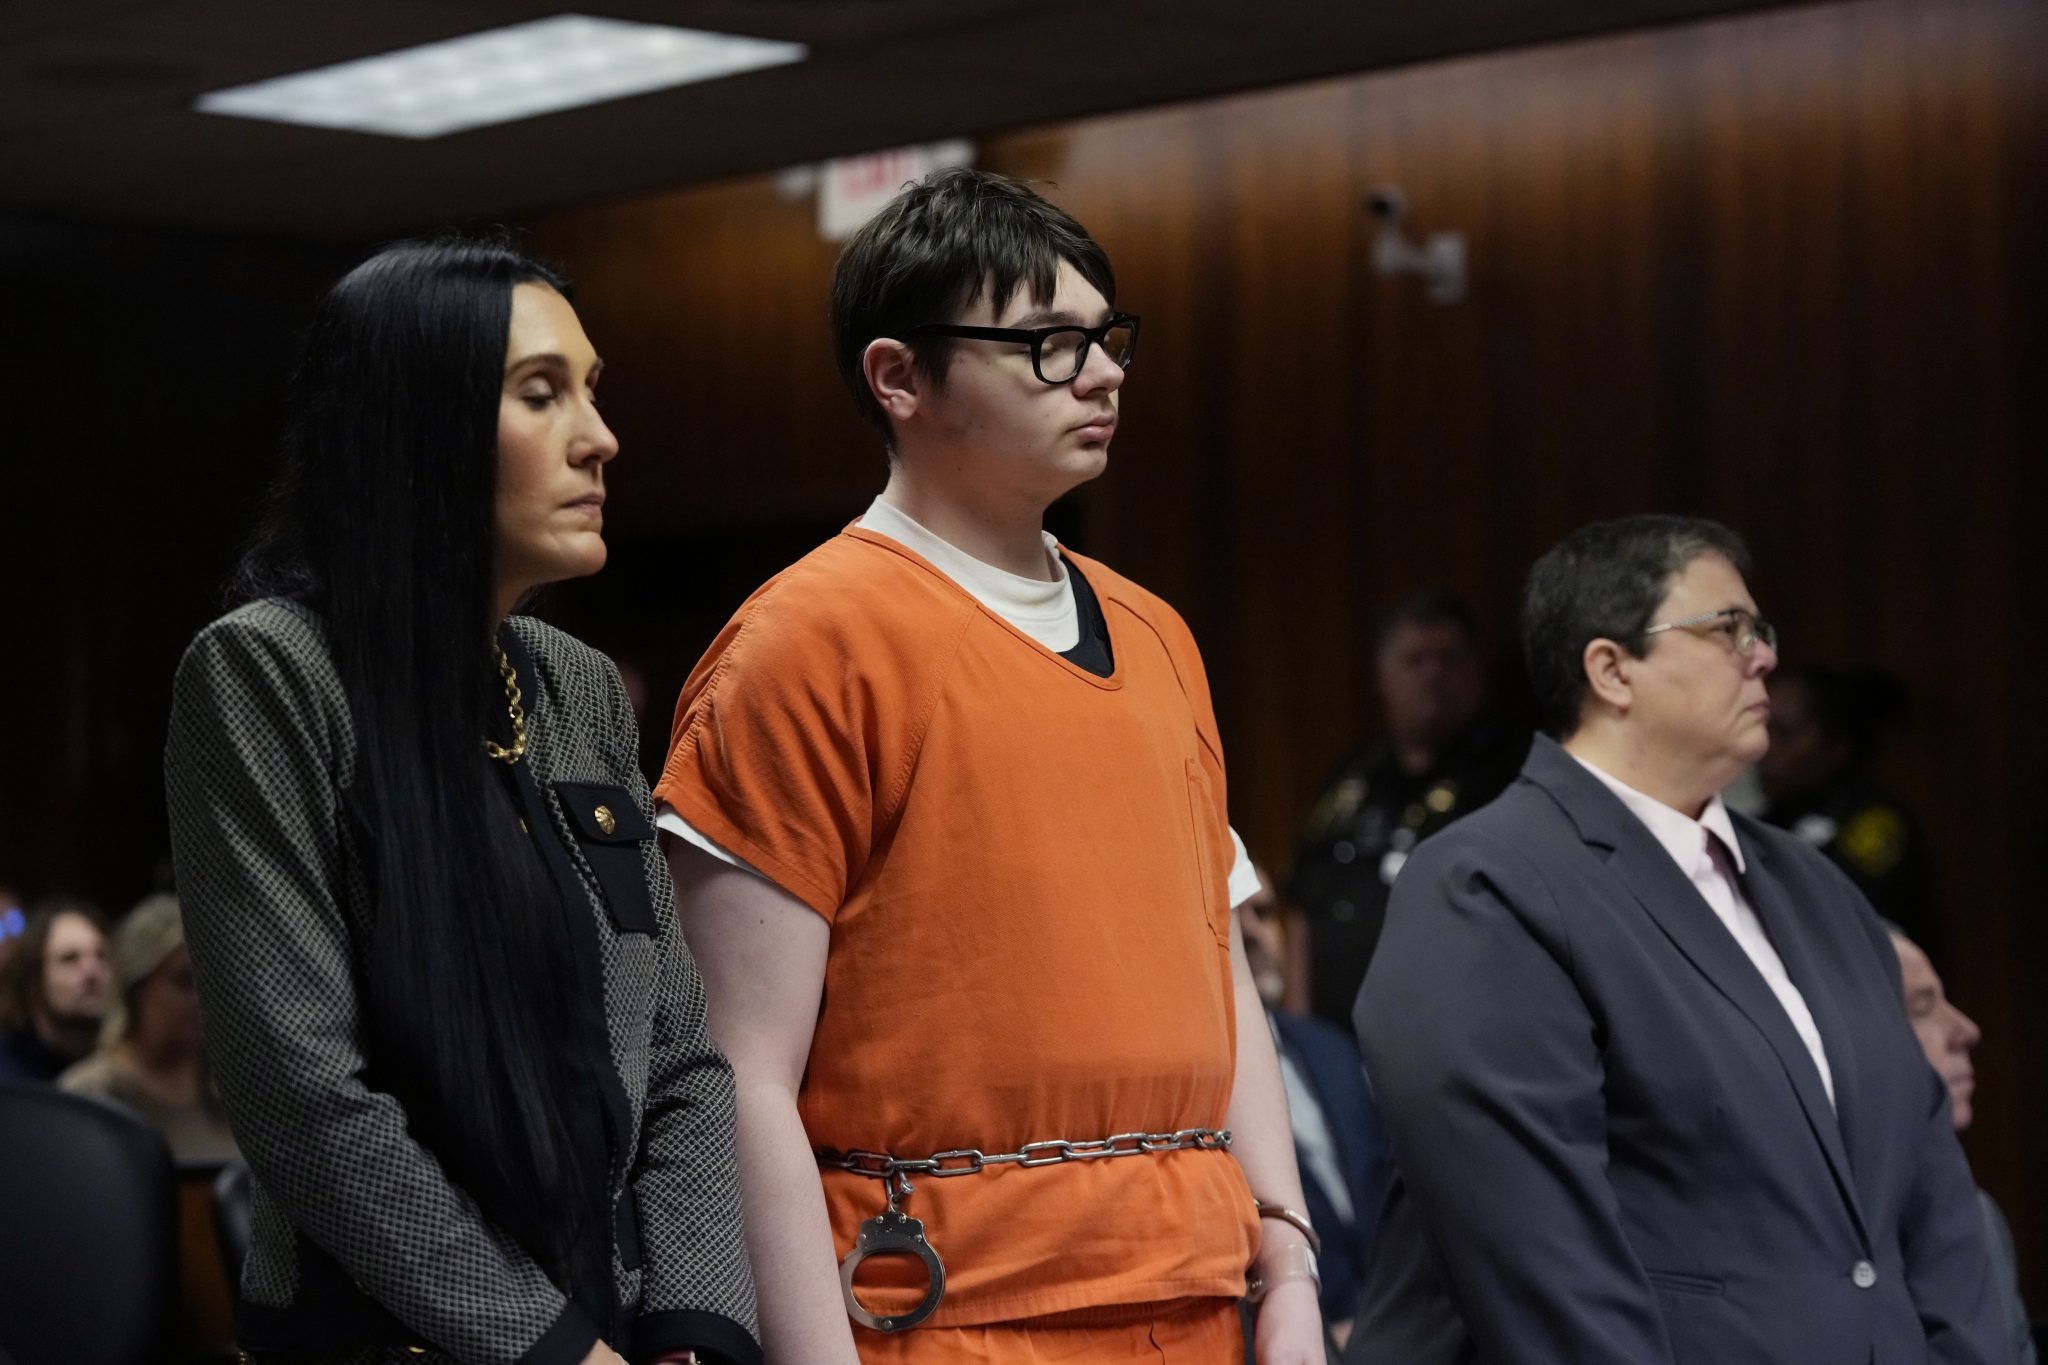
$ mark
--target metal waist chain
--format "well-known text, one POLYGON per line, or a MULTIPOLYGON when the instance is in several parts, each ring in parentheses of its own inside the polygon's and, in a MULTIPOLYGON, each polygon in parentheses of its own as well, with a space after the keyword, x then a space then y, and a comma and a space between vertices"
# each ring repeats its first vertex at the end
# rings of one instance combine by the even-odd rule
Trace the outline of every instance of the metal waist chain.
POLYGON ((1058 1139, 1029 1143, 1015 1152, 991 1155, 976 1149, 953 1149, 922 1158, 899 1158, 883 1152, 859 1150, 842 1153, 826 1148, 817 1154, 819 1165, 880 1179, 912 1175, 946 1178, 977 1174, 989 1166, 1016 1165, 1029 1168, 1111 1157, 1123 1157, 1188 1149, 1228 1150, 1232 1140, 1229 1130, 1189 1128, 1167 1133, 1125 1133, 1098 1140, 1073 1141, 1058 1139))
POLYGON ((886 1202, 884 1213, 861 1222, 853 1247, 840 1263, 842 1291, 850 1317, 859 1325, 887 1333, 907 1330, 926 1320, 937 1308, 945 1291, 945 1271, 941 1259, 927 1238, 923 1222, 901 1211, 914 1189, 910 1176, 945 1178, 978 1174, 993 1166, 1040 1167, 1072 1162, 1163 1153, 1181 1150, 1226 1150, 1232 1145, 1229 1130, 1190 1128, 1168 1133, 1125 1133, 1098 1140, 1049 1140, 1027 1144, 1016 1152, 991 1155, 976 1149, 953 1149, 922 1158, 900 1158, 878 1151, 821 1149, 816 1155, 819 1166, 883 1180, 886 1202), (854 1271, 861 1262, 875 1255, 911 1256, 923 1262, 929 1280, 924 1300, 906 1313, 892 1315, 875 1314, 858 1301, 853 1288, 854 1271))

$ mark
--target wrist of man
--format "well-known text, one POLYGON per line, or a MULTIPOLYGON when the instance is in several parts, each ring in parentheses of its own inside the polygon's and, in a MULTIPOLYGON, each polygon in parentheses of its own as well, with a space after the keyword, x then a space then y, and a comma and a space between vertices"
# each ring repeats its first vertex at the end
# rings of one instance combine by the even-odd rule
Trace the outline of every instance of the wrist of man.
POLYGON ((1319 1250, 1302 1232, 1290 1224, 1269 1220, 1262 1221, 1260 1242, 1253 1258, 1254 1268, 1264 1265, 1270 1260, 1277 1264, 1281 1259, 1292 1256, 1297 1249, 1315 1253, 1319 1250))
POLYGON ((1306 1285, 1312 1298, 1320 1295, 1320 1276, 1315 1251, 1298 1235, 1290 1240, 1269 1239, 1263 1243, 1248 1276, 1247 1300, 1257 1303, 1285 1287, 1296 1284, 1306 1285))

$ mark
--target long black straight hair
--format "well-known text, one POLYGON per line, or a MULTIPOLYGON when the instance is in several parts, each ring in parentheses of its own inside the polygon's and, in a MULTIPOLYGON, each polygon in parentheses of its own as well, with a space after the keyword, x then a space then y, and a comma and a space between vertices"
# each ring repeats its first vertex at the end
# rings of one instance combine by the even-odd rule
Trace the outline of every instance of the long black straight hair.
POLYGON ((557 1052, 572 1015, 556 969, 568 952, 560 905, 532 873, 539 865, 490 784, 502 781, 482 751, 484 735, 502 730, 507 705, 497 668, 495 549, 498 423, 514 286, 531 281, 567 293, 562 277, 499 240, 450 238, 400 243, 381 251, 337 282, 318 305, 293 382, 285 466, 264 527, 237 574, 234 597, 294 596, 319 610, 350 707, 357 752, 356 817, 364 823, 374 925, 364 965, 370 1079, 402 1100, 413 1129, 463 1186, 561 1282, 577 1250, 598 1231, 590 1178, 563 1114, 575 1091, 557 1052))

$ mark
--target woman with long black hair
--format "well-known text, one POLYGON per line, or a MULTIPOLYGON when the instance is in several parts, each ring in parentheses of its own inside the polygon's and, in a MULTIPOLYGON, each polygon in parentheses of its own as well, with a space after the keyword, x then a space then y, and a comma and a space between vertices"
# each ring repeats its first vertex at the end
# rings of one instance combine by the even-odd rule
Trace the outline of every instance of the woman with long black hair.
POLYGON ((257 1360, 562 1365, 693 1360, 748 1365, 761 1359, 739 1213, 732 1073, 705 1030, 703 989, 676 924, 627 700, 609 659, 513 609, 533 589, 600 569, 605 470, 618 445, 594 405, 600 364, 555 274, 500 243, 449 240, 389 247, 342 279, 320 303, 294 385, 287 467, 267 526, 237 577, 238 608, 200 632, 177 673, 166 765, 176 869, 218 1087, 253 1176, 253 1236, 241 1286, 243 1347, 257 1360))

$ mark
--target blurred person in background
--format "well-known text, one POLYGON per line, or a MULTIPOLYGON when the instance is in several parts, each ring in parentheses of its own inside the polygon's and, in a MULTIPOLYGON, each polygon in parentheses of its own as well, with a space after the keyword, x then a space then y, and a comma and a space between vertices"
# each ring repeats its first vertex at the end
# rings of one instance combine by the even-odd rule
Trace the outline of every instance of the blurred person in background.
POLYGON ((1905 804, 1875 781, 1871 771, 1889 731, 1905 717, 1908 698, 1902 681, 1885 671, 1810 664, 1781 670, 1770 678, 1770 748, 1755 769, 1767 802, 1762 818, 1820 849, 1849 875, 1880 915, 1897 924, 1936 959, 1942 953, 1932 894, 1931 856, 1919 823, 1905 804))
MULTIPOLYGON (((1954 1129, 1961 1134, 1974 1120, 1975 1076, 1971 1053, 1982 1037, 1978 1024, 1949 1000, 1942 981, 1927 955, 1897 925, 1890 925, 1890 935, 1900 963, 1906 1012, 1928 1060, 1949 1090, 1954 1129)), ((1992 1258, 1993 1269, 2017 1365, 2036 1365, 2038 1357, 2027 1310, 2020 1294, 2014 1242, 2007 1220, 1989 1194, 1980 1189, 1978 1195, 1992 1258)))
POLYGON ((116 992, 94 1053, 62 1073, 57 1083, 65 1090, 111 1098, 138 1112, 164 1135, 176 1159, 184 1163, 218 1163, 237 1156, 237 1148, 207 1074, 197 994, 177 901, 169 896, 155 896, 135 907, 113 930, 109 953, 116 992))
POLYGON ((0 1063, 0 1080, 51 1081, 94 1049, 113 993, 104 921, 94 907, 76 900, 58 900, 34 909, 25 916, 23 929, 0 962, 0 1063))
POLYGON ((1483 670, 1474 620, 1464 601, 1442 590, 1424 589, 1404 597, 1388 612, 1375 638, 1375 675, 1385 732, 1343 761, 1315 804, 1298 841, 1286 897, 1307 916, 1308 1008, 1348 1029, 1356 996, 1382 929, 1390 887, 1419 843, 1491 800, 1512 780, 1527 749, 1528 735, 1486 714, 1483 670))
POLYGON ((595 402, 601 363, 554 273, 495 240, 440 239, 389 246, 340 280, 318 305, 293 387, 286 473, 267 527, 235 584, 243 605, 201 631, 177 670, 165 765, 175 864, 214 1076, 251 1174, 253 1233, 237 1321, 248 1358, 337 1365, 425 1362, 634 1365, 758 1365, 753 1293, 741 1233, 731 1072, 705 1029, 703 990, 675 919, 625 690, 608 658, 516 609, 534 589, 601 569, 606 468, 619 449, 595 402))
POLYGON ((1259 868, 1260 890, 1239 907, 1247 958, 1273 1034, 1285 1090, 1308 1217, 1320 1237, 1321 1306, 1334 1346, 1341 1347, 1349 1334, 1358 1303, 1384 1181, 1385 1141, 1364 1075, 1363 1062, 1352 1033, 1319 1017, 1285 1009, 1288 918, 1268 876, 1259 868))

